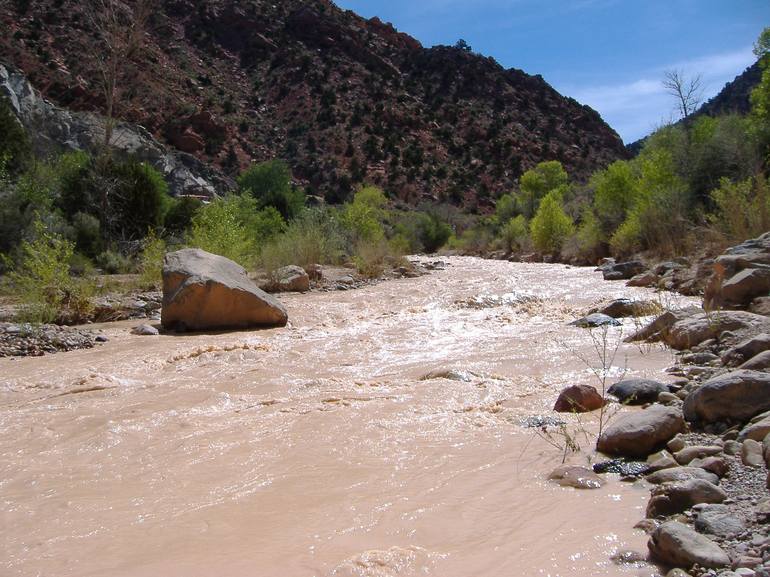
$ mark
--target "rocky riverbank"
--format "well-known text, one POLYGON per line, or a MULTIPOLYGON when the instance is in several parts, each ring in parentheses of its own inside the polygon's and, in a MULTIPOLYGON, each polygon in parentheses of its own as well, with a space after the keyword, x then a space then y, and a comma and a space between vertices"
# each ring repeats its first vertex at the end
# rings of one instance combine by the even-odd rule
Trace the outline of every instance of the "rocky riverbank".
MULTIPOLYGON (((764 314, 770 288, 767 271, 770 264, 770 233, 730 249, 712 262, 710 277, 697 280, 706 289, 705 310, 668 310, 626 340, 631 341, 659 341, 679 351, 677 363, 667 371, 678 379, 671 383, 634 379, 616 383, 607 391, 614 401, 644 408, 614 417, 602 433, 596 446, 602 453, 622 460, 595 465, 593 470, 576 467, 554 471, 553 479, 578 488, 598 488, 605 483, 597 473, 620 470, 628 480, 648 486, 651 492, 645 519, 636 526, 649 533, 649 559, 668 571, 667 576, 770 577, 770 421, 770 318, 764 314)), ((647 286, 639 279, 670 275, 673 268, 645 271, 641 262, 623 263, 605 262, 602 269, 606 280, 630 279, 630 286, 647 286)), ((593 411, 605 405, 597 391, 580 391, 581 398, 591 398, 593 411)), ((620 562, 638 562, 646 555, 630 552, 615 558, 620 562)))

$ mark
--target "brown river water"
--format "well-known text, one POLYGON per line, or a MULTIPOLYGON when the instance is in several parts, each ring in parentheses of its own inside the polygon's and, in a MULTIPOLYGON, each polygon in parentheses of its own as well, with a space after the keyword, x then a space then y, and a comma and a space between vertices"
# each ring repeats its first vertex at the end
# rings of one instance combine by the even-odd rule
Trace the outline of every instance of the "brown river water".
MULTIPOLYGON (((586 364, 599 365, 590 331, 565 325, 593 304, 620 296, 658 298, 650 291, 602 281, 599 272, 559 265, 523 264, 452 257, 447 268, 416 279, 395 280, 353 291, 284 296, 291 324, 283 329, 210 335, 143 337, 129 335, 130 322, 101 326, 111 341, 97 349, 35 358, 0 360, 0 575, 5 576, 464 577, 650 575, 651 567, 614 565, 608 558, 620 549, 646 550, 646 536, 632 527, 644 514, 648 492, 613 478, 600 490, 579 491, 545 482, 546 474, 561 462, 561 454, 521 422, 534 415, 548 415, 560 389, 567 384, 598 382, 586 364), (450 368, 465 379, 420 378, 450 368)), ((673 356, 662 349, 621 345, 610 373, 663 378, 673 356)), ((633 320, 609 332, 610 345, 635 328, 633 320)), ((596 428, 596 414, 581 420, 588 430, 596 428)), ((586 454, 572 457, 572 462, 586 464, 586 454)))

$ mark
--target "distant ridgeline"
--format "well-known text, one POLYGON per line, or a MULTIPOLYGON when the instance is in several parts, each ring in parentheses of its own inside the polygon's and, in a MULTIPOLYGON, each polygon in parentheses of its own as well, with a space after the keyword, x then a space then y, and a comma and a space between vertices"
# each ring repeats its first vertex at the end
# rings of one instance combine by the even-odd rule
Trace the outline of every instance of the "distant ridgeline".
POLYGON ((523 172, 542 161, 559 160, 572 177, 584 181, 593 171, 628 155, 619 137, 594 110, 556 92, 542 77, 506 69, 464 46, 424 48, 414 39, 375 18, 368 21, 325 0, 156 0, 160 8, 146 11, 147 1, 116 2, 115 15, 87 14, 86 3, 70 0, 0 3, 0 20, 6 33, 0 36, 0 60, 19 68, 36 88, 56 104, 74 111, 106 112, 109 107, 101 79, 103 70, 116 63, 114 117, 146 128, 155 138, 235 176, 253 162, 282 157, 290 164, 295 182, 331 202, 347 201, 360 183, 373 183, 404 202, 443 201, 471 208, 493 207, 495 197, 511 189, 523 172), (105 48, 110 39, 118 54, 105 48))

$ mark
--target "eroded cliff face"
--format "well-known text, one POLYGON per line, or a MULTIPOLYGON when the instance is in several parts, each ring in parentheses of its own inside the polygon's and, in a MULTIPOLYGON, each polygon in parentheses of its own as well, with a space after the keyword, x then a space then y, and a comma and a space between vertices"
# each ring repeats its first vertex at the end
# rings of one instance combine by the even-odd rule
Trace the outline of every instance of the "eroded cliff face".
MULTIPOLYGON (((30 84, 21 72, 0 64, 0 96, 6 98, 20 122, 25 128, 37 156, 45 157, 58 152, 80 150, 95 153, 102 149, 105 139, 105 118, 99 114, 87 112, 75 112, 59 107, 48 101, 30 84)), ((130 155, 150 164, 164 175, 169 185, 169 192, 174 196, 182 195, 209 198, 216 194, 225 192, 235 185, 231 180, 193 156, 166 147, 140 126, 120 121, 115 127, 109 146, 115 154, 130 155)))
MULTIPOLYGON (((377 19, 365 20, 324 0, 270 2, 261 0, 218 1, 163 0, 147 23, 143 48, 122 64, 127 71, 120 84, 117 114, 121 119, 142 125, 157 138, 201 160, 214 163, 233 175, 251 162, 278 156, 288 159, 298 180, 333 201, 347 198, 355 184, 366 181, 381 185, 405 201, 442 200, 468 205, 485 205, 497 194, 510 188, 522 171, 543 160, 560 159, 572 175, 579 178, 626 154, 619 136, 593 110, 557 93, 541 77, 504 69, 493 60, 456 47, 428 48, 377 19)), ((23 70, 48 99, 75 110, 100 112, 104 107, 99 70, 105 52, 87 3, 65 0, 35 0, 0 4, 0 21, 7 32, 0 40, 0 59, 23 70)), ((128 19, 136 2, 118 3, 128 19)))

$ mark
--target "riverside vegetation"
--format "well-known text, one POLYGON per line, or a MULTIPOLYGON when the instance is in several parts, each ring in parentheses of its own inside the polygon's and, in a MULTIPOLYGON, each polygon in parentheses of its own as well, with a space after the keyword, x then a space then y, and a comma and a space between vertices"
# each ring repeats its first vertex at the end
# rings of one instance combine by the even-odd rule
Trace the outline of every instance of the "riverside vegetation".
POLYGON ((468 215, 449 205, 423 205, 414 210, 397 209, 389 191, 364 185, 347 204, 310 206, 305 191, 293 185, 289 165, 277 159, 252 166, 239 176, 236 191, 206 204, 195 198, 171 198, 161 174, 139 161, 75 152, 48 159, 34 159, 27 136, 17 123, 7 102, 0 102, 0 198, 0 245, 8 290, 26 300, 25 317, 41 321, 75 321, 84 317, 89 296, 97 290, 92 278, 96 269, 108 274, 138 272, 144 286, 159 283, 160 260, 167 247, 193 246, 224 255, 252 269, 260 267, 270 272, 285 265, 331 264, 352 261, 363 276, 375 277, 405 254, 445 248, 471 254, 538 254, 566 262, 589 265, 603 256, 625 257, 645 251, 657 256, 688 255, 707 244, 719 247, 758 235, 770 227, 770 197, 765 164, 770 143, 770 60, 767 30, 755 47, 764 70, 761 83, 752 94, 753 109, 749 115, 700 116, 684 123, 662 127, 652 135, 634 160, 620 160, 595 173, 587 183, 572 182, 558 160, 544 161, 523 173, 515 190, 497 199, 494 214, 468 215))

